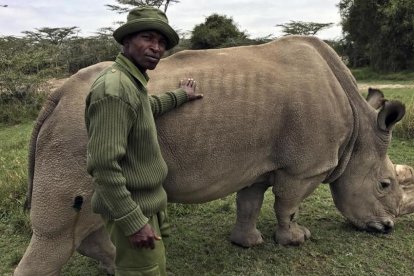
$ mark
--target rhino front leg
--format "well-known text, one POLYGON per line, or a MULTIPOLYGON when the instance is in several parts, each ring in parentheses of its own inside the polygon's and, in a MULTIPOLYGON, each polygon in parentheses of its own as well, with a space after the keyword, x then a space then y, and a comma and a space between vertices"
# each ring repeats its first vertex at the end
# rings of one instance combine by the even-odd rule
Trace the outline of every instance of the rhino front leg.
POLYGON ((295 179, 283 172, 278 172, 276 179, 277 181, 273 188, 273 192, 275 195, 275 202, 274 207, 278 223, 276 230, 275 237, 276 242, 282 245, 290 245, 297 246, 302 244, 311 237, 311 233, 306 227, 299 225, 296 221, 298 217, 299 206, 303 199, 313 192, 320 183, 321 179, 312 181, 295 179))
POLYGON ((278 221, 278 225, 276 230, 275 237, 276 242, 282 245, 290 245, 297 246, 302 244, 311 237, 311 233, 306 227, 299 225, 296 221, 298 214, 298 207, 291 201, 286 201, 279 199, 281 198, 276 197, 275 207, 276 215, 278 221))
POLYGON ((263 243, 263 239, 261 233, 256 227, 256 223, 263 201, 265 192, 270 185, 270 182, 259 182, 261 183, 256 183, 237 192, 237 216, 236 223, 231 233, 230 238, 231 241, 236 244, 245 247, 251 247, 263 243))

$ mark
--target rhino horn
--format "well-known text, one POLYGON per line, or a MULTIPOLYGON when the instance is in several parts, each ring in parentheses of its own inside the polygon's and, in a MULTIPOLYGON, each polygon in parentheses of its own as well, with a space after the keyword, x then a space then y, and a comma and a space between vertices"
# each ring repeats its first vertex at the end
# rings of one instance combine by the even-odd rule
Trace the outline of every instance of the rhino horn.
POLYGON ((409 214, 414 212, 414 170, 412 167, 405 165, 395 165, 395 168, 397 179, 403 191, 403 196, 402 201, 400 207, 399 215, 409 214))
POLYGON ((373 88, 369 87, 371 88, 368 88, 368 94, 366 99, 369 104, 375 109, 379 109, 379 108, 383 107, 384 103, 386 100, 382 91, 378 89, 373 88))

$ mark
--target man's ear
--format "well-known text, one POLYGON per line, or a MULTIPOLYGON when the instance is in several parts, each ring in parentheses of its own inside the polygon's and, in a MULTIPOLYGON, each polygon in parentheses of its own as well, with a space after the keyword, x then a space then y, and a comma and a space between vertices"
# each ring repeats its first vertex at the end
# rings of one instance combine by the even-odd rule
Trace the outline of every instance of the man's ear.
POLYGON ((129 47, 130 41, 129 37, 125 37, 122 42, 124 44, 122 44, 124 49, 129 47))
POLYGON ((134 35, 135 34, 130 35, 132 34, 129 34, 125 36, 122 41, 122 44, 124 48, 128 48, 134 35))

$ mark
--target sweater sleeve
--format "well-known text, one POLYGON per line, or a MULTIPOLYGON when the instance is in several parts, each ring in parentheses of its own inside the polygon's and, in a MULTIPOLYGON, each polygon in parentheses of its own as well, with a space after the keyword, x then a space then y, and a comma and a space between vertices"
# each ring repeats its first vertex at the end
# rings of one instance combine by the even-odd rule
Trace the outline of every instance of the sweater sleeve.
POLYGON ((133 200, 130 193, 126 187, 126 181, 121 164, 126 152, 128 135, 133 123, 136 119, 136 114, 130 105, 117 97, 111 96, 107 96, 90 104, 87 110, 87 116, 89 121, 88 134, 89 135, 87 165, 88 171, 94 178, 95 192, 110 212, 110 216, 115 219, 115 223, 119 225, 126 235, 131 235, 143 227, 148 221, 141 209, 133 200))
POLYGON ((159 95, 151 95, 149 98, 154 117, 157 117, 179 106, 188 101, 188 97, 186 93, 183 89, 182 90, 181 88, 174 91, 159 95))

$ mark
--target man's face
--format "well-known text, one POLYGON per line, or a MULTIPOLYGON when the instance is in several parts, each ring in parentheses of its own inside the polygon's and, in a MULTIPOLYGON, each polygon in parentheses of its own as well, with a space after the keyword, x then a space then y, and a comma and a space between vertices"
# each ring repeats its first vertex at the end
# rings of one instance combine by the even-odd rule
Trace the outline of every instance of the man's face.
POLYGON ((155 31, 143 31, 129 37, 125 39, 124 44, 124 55, 132 61, 138 68, 141 72, 145 72, 147 69, 151 70, 155 69, 156 66, 163 55, 166 49, 167 45, 167 41, 163 35, 155 31))

